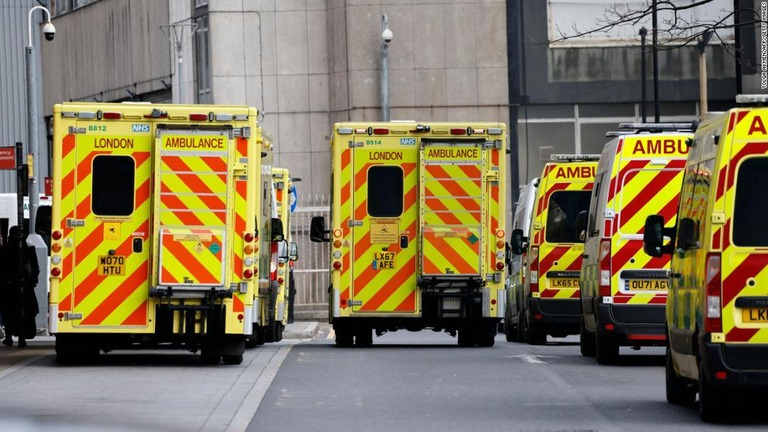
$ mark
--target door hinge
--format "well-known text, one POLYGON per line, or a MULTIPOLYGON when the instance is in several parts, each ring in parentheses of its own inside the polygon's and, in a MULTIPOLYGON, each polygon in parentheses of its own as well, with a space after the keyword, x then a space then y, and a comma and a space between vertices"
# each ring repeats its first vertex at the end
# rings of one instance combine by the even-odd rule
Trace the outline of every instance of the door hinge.
POLYGON ((251 137, 251 128, 249 127, 245 127, 241 128, 233 129, 233 133, 234 137, 238 137, 249 138, 251 137))
POLYGON ((484 149, 500 149, 502 148, 502 144, 501 140, 495 140, 491 141, 487 141, 483 144, 484 149))
POLYGON ((85 227, 85 222, 84 220, 74 219, 67 219, 66 222, 67 228, 85 227))
POLYGON ((348 223, 348 227, 361 227, 363 226, 363 222, 361 221, 349 220, 348 223))
POLYGON ((348 146, 349 148, 362 147, 364 146, 363 142, 348 141, 348 146))
POLYGON ((69 134, 82 134, 86 133, 86 128, 79 128, 74 126, 70 126, 69 129, 69 134))
POLYGON ((352 307, 355 306, 362 306, 362 301, 360 300, 348 300, 347 302, 348 306, 352 307))
POLYGON ((233 176, 240 177, 247 177, 247 171, 248 165, 246 164, 240 163, 236 163, 234 164, 233 165, 233 176))

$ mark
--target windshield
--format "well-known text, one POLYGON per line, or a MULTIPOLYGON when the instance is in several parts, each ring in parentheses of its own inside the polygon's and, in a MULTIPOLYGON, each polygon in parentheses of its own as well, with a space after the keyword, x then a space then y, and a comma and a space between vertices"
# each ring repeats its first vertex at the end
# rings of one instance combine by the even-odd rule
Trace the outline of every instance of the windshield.
POLYGON ((587 211, 589 207, 591 191, 587 190, 581 190, 577 191, 558 191, 553 193, 549 199, 546 229, 546 241, 558 243, 574 243, 579 242, 579 234, 576 229, 576 219, 578 214, 582 211, 587 211))

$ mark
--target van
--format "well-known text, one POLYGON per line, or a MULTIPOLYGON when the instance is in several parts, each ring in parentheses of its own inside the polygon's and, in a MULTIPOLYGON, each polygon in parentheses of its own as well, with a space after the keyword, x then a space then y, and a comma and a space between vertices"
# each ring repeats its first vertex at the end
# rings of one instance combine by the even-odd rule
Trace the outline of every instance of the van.
POLYGON ((523 340, 535 345, 545 345, 547 335, 562 337, 579 332, 579 274, 583 244, 580 240, 577 221, 579 213, 585 215, 589 205, 598 155, 552 155, 552 162, 545 164, 536 194, 529 235, 530 240, 525 243, 522 229, 512 230, 512 253, 518 255, 526 252, 528 265, 525 271, 523 290, 518 306, 518 331, 523 340))
POLYGON ((768 384, 768 233, 765 223, 768 218, 768 204, 764 193, 768 179, 768 95, 739 95, 736 100, 741 106, 701 121, 691 145, 683 178, 677 226, 672 228, 662 223, 662 215, 652 215, 645 222, 645 251, 660 260, 671 260, 671 273, 666 315, 667 334, 669 341, 666 358, 666 399, 671 404, 692 404, 698 391, 700 417, 706 421, 722 421, 733 411, 735 398, 741 398, 741 402, 764 400, 768 384))
POLYGON ((620 345, 638 349, 642 346, 665 345, 664 312, 667 295, 667 278, 669 259, 651 258, 642 252, 644 222, 647 215, 659 213, 663 215, 665 226, 672 227, 675 222, 683 170, 688 151, 686 141, 692 136, 690 123, 656 123, 634 124, 619 124, 620 129, 604 147, 597 170, 594 189, 584 232, 585 241, 583 267, 581 271, 581 353, 585 356, 595 356, 599 364, 614 364, 618 359, 620 345))
MULTIPOLYGON (((524 275, 527 266, 525 250, 518 254, 512 254, 509 266, 509 272, 507 288, 507 299, 504 320, 504 333, 508 342, 520 341, 524 336, 517 331, 523 327, 518 325, 519 315, 519 306, 522 302, 523 285, 525 280, 524 275)), ((512 229, 522 231, 522 241, 527 243, 535 198, 539 183, 539 178, 535 178, 523 188, 518 200, 514 205, 512 229)))

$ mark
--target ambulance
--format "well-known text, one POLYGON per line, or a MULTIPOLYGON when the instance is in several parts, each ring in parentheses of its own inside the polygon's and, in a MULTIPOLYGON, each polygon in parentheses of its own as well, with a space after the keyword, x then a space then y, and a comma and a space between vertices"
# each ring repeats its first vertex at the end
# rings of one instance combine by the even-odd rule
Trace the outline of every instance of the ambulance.
MULTIPOLYGON (((527 268, 527 255, 525 249, 520 249, 510 257, 507 290, 507 298, 504 319, 504 331, 507 342, 523 341, 524 335, 517 331, 525 328, 518 325, 520 317, 519 313, 527 268)), ((531 221, 537 190, 540 180, 539 178, 535 178, 525 186, 524 186, 514 207, 513 214, 512 233, 519 229, 523 244, 527 243, 530 230, 531 221)))
POLYGON ((245 339, 252 333, 253 300, 259 277, 255 249, 259 242, 261 154, 266 150, 255 108, 237 106, 94 103, 64 103, 53 106, 53 188, 49 317, 49 332, 54 335, 57 360, 64 363, 93 359, 102 351, 132 348, 177 347, 200 353, 205 364, 241 364, 245 339))
POLYGON ((581 267, 583 246, 577 228, 579 214, 586 211, 589 205, 598 155, 552 155, 552 161, 545 165, 537 188, 528 237, 520 228, 512 231, 512 253, 516 255, 526 254, 527 266, 525 271, 523 288, 517 306, 517 330, 520 340, 535 345, 545 345, 547 336, 562 337, 578 333, 579 317, 579 272, 581 267))
POLYGON ((700 415, 704 421, 722 421, 734 418, 735 408, 746 403, 764 401, 768 385, 768 243, 768 201, 764 198, 768 182, 768 97, 764 95, 739 95, 737 99, 738 107, 705 119, 699 125, 691 142, 683 179, 676 227, 672 228, 662 222, 663 214, 649 217, 646 223, 645 250, 657 259, 671 261, 666 317, 669 342, 666 361, 666 397, 669 403, 692 405, 698 393, 700 415))
POLYGON ((332 164, 332 201, 330 227, 321 216, 312 219, 311 240, 330 242, 329 313, 338 346, 367 346, 372 344, 373 330, 378 335, 400 329, 416 331, 426 328, 457 335, 459 346, 493 346, 498 324, 504 314, 506 259, 505 225, 506 127, 501 123, 420 123, 409 121, 378 123, 338 123, 334 125, 331 144, 332 164))
POLYGON ((580 345, 582 356, 595 356, 599 364, 614 364, 618 359, 620 345, 638 349, 642 346, 665 345, 664 316, 668 285, 669 258, 651 258, 643 252, 644 221, 649 214, 663 214, 665 226, 671 227, 675 223, 685 160, 689 151, 686 141, 693 136, 691 123, 628 123, 619 125, 619 131, 609 134, 612 138, 604 147, 596 173, 594 190, 586 220, 580 228, 584 233, 585 240, 583 265, 581 271, 581 336, 580 345))
POLYGON ((274 167, 272 171, 274 196, 276 212, 276 216, 279 220, 284 234, 282 241, 276 242, 277 266, 272 274, 272 278, 276 283, 275 319, 273 340, 276 342, 282 340, 283 331, 288 322, 288 309, 289 305, 293 263, 298 259, 297 245, 291 241, 290 230, 290 223, 291 203, 295 201, 294 195, 293 181, 287 169, 274 167))

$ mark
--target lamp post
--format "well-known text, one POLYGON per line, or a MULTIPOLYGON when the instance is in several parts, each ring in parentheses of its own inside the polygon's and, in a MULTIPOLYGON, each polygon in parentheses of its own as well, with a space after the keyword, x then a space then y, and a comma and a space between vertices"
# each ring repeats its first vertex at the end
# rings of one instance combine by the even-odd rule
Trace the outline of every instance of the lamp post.
POLYGON ((393 33, 388 27, 388 18, 386 14, 382 14, 382 19, 381 21, 382 29, 380 50, 381 52, 381 67, 380 82, 381 96, 382 120, 386 122, 390 120, 389 88, 388 81, 388 45, 393 38, 393 33))
POLYGON ((654 114, 654 118, 656 123, 660 122, 659 101, 659 90, 658 55, 658 44, 657 35, 658 29, 657 6, 657 0, 652 0, 652 47, 653 69, 654 114))
MULTIPOLYGON (((34 10, 43 10, 47 18, 46 23, 42 29, 46 40, 50 41, 54 39, 55 28, 51 22, 51 15, 47 8, 38 5, 31 8, 28 14, 28 44, 25 50, 26 69, 27 101, 28 142, 29 167, 30 171, 29 200, 30 204, 29 209, 29 233, 35 233, 36 214, 39 206, 39 184, 37 180, 38 170, 36 165, 39 157, 38 128, 38 106, 37 102, 38 92, 38 87, 35 64, 34 48, 32 34, 32 17, 34 10)), ((23 220, 18 223, 23 225, 23 220)))
POLYGON ((646 105, 646 56, 645 50, 647 31, 646 27, 640 27, 639 34, 641 38, 641 105, 641 109, 642 121, 644 124, 647 120, 646 105))

